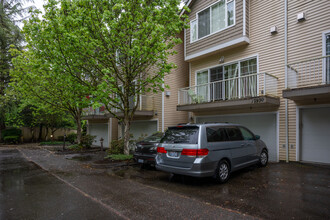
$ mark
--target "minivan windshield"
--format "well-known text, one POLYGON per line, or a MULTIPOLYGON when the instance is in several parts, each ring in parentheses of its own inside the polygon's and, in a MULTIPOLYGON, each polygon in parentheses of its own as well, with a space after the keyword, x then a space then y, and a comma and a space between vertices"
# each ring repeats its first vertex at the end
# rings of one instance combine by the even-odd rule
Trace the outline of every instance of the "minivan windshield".
POLYGON ((193 144, 197 144, 198 142, 199 127, 191 126, 186 126, 182 127, 170 127, 166 132, 164 136, 161 141, 161 143, 170 143, 170 144, 174 143, 193 144))

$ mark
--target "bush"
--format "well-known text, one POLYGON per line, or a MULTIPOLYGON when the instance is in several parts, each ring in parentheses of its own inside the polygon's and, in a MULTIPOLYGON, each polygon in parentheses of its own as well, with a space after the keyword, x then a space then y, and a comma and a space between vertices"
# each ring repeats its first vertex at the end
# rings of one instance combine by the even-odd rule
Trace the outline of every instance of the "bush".
POLYGON ((2 136, 3 140, 6 136, 16 136, 21 137, 22 135, 22 131, 20 129, 14 128, 8 128, 2 131, 2 136))
POLYGON ((69 146, 68 149, 76 151, 80 151, 84 149, 84 147, 80 145, 76 144, 69 146))
POLYGON ((94 139, 95 141, 96 136, 89 135, 85 135, 81 137, 81 146, 88 148, 90 148, 92 146, 94 139))
POLYGON ((122 139, 118 139, 120 140, 112 140, 111 143, 111 147, 108 151, 108 154, 124 154, 124 140, 122 139))
POLYGON ((57 139, 59 141, 64 141, 64 136, 58 136, 57 139))
POLYGON ((4 142, 7 144, 15 144, 19 143, 20 137, 21 136, 5 136, 4 138, 4 142))
POLYGON ((122 161, 129 160, 133 158, 133 155, 117 154, 113 154, 115 155, 109 155, 105 158, 108 158, 115 161, 122 161))
POLYGON ((66 140, 72 144, 76 143, 77 135, 76 133, 70 133, 69 135, 68 133, 66 140))

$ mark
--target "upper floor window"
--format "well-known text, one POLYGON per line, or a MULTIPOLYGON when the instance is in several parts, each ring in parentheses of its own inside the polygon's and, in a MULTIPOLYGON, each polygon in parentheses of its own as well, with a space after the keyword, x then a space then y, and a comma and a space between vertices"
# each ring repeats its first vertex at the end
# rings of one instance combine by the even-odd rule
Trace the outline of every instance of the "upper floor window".
POLYGON ((191 43, 199 39, 221 30, 232 25, 234 25, 235 21, 235 0, 220 0, 220 1, 207 8, 202 11, 197 13, 196 20, 191 21, 191 27, 190 25, 191 35, 191 43))

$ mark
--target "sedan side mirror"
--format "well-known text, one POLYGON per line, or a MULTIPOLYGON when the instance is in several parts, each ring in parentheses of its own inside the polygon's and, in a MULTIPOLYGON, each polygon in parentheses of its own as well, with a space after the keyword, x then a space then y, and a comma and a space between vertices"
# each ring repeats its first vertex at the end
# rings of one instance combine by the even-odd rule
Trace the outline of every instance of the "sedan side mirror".
POLYGON ((256 140, 259 140, 260 139, 260 135, 255 135, 256 140))

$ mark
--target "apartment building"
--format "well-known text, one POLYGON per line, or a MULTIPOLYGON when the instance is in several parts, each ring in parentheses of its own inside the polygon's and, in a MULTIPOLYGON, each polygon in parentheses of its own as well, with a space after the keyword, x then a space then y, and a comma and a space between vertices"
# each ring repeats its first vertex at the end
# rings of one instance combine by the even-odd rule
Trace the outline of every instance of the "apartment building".
MULTIPOLYGON (((168 85, 169 89, 166 88, 164 92, 159 91, 159 93, 140 95, 140 101, 138 104, 138 108, 134 115, 134 118, 131 124, 130 132, 133 136, 132 139, 137 139, 142 136, 150 135, 158 131, 164 132, 167 127, 176 125, 179 123, 188 123, 188 112, 177 112, 176 110, 178 101, 177 92, 180 88, 188 86, 188 63, 184 61, 184 43, 175 46, 174 50, 178 53, 169 57, 169 61, 177 65, 177 69, 173 69, 171 73, 165 76, 164 81, 164 85, 168 85)), ((90 108, 85 111, 85 116, 82 118, 88 121, 88 133, 97 137, 96 138, 94 144, 96 146, 101 146, 100 139, 103 138, 103 146, 110 148, 111 140, 116 140, 123 137, 124 127, 121 123, 107 112, 104 106, 97 109, 90 108)), ((183 31, 180 35, 182 41, 184 36, 183 31)), ((122 116, 122 113, 118 112, 118 117, 122 116)))
MULTIPOLYGON (((171 58, 179 67, 164 79, 171 89, 148 97, 141 97, 142 102, 134 120, 131 131, 135 138, 144 133, 150 134, 155 131, 163 131, 169 126, 187 122, 199 123, 208 122, 223 122, 238 123, 246 126, 265 141, 269 149, 269 161, 299 161, 330 164, 330 22, 330 2, 326 0, 315 1, 309 0, 287 0, 271 1, 249 0, 187 0, 186 4, 191 12, 181 11, 188 14, 190 21, 190 28, 184 30, 182 37, 184 43, 176 47, 178 54, 171 58)), ((110 140, 120 138, 122 134, 122 126, 113 118, 95 114, 88 116, 89 132, 100 137, 106 137, 110 140)))
POLYGON ((270 162, 279 160, 330 163, 330 105, 329 68, 329 56, 330 6, 330 1, 302 1, 292 0, 270 1, 246 0, 190 0, 185 3, 191 10, 188 14, 190 21, 190 28, 185 30, 184 58, 189 64, 189 87, 179 89, 179 93, 177 110, 188 112, 191 122, 227 122, 243 124, 264 140, 269 148, 270 162))

